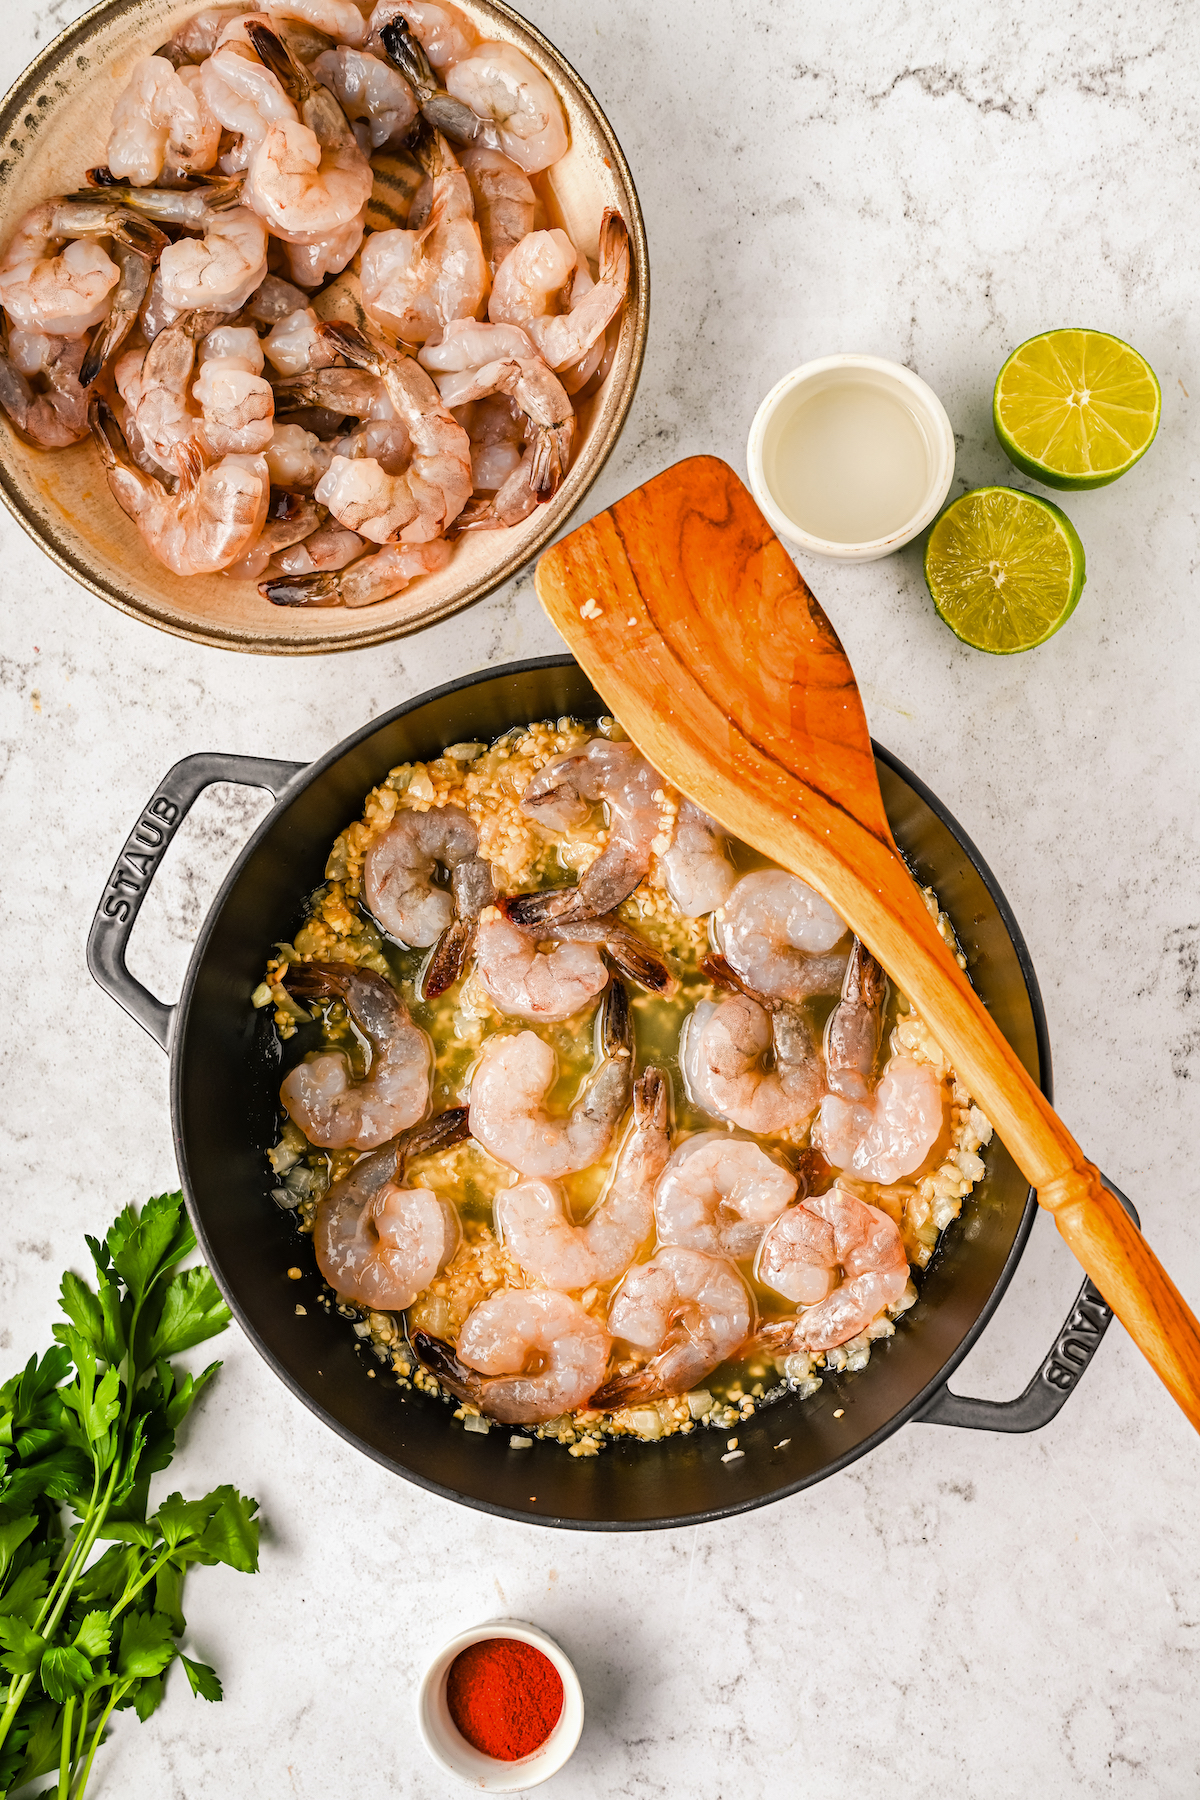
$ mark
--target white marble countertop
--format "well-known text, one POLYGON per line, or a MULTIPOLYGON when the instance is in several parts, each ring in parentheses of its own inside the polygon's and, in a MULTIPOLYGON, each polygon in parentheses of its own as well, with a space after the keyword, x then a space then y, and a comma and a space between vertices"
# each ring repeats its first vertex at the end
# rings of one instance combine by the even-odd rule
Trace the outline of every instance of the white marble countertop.
MULTIPOLYGON (((739 468, 757 399, 782 372, 809 356, 857 349, 907 361, 942 395, 958 436, 961 486, 1011 477, 990 430, 990 385, 1009 348, 1054 323, 1095 323, 1137 343, 1163 381, 1163 426, 1150 456, 1116 487, 1063 501, 1086 543, 1090 583, 1069 626, 1034 654, 995 661, 960 646, 932 613, 915 548, 867 567, 804 566, 854 660, 874 732, 948 803, 1001 879, 1031 947, 1049 1014, 1059 1109, 1085 1147, 1136 1200, 1147 1232, 1194 1305, 1200 1305, 1194 1150, 1200 1135, 1200 713, 1197 709, 1195 331, 1200 24, 1189 6, 1095 3, 985 10, 953 0, 799 8, 782 0, 667 0, 635 11, 616 0, 528 0, 527 9, 599 95, 629 156, 646 211, 654 278, 650 349, 634 410, 589 511, 688 452, 717 451, 739 468)), ((101 1759, 100 1793, 159 1797, 450 1793, 415 1739, 411 1694, 427 1656, 453 1630, 495 1614, 535 1619, 576 1658, 589 1708, 580 1751, 547 1795, 820 1799, 897 1784, 932 1795, 1194 1796, 1200 1772, 1193 1703, 1200 1602, 1196 1532, 1197 1439, 1118 1326, 1054 1425, 1029 1439, 910 1426, 838 1478, 735 1523, 646 1536, 560 1534, 490 1519, 429 1497, 352 1452, 291 1398, 235 1330, 220 1343, 226 1369, 190 1427, 171 1481, 232 1480, 261 1499, 266 1526, 259 1577, 203 1569, 189 1580, 191 1640, 227 1683, 219 1712, 191 1700, 178 1677, 149 1725, 122 1713, 101 1759)), ((133 623, 74 584, 2 516, 1 832, 7 859, 0 966, 7 970, 0 1204, 0 1373, 48 1342, 59 1272, 121 1204, 175 1184, 163 1056, 86 976, 84 935, 116 850, 160 773, 201 748, 309 759, 382 710, 461 672, 558 647, 527 579, 417 638, 338 658, 270 661, 194 647, 133 623)), ((206 799, 144 912, 134 962, 168 998, 220 874, 261 809, 259 796, 218 789, 206 799)), ((1061 1322, 1079 1274, 1048 1221, 1039 1221, 1009 1295, 955 1385, 997 1399, 1023 1388, 1061 1322)), ((0 86, 84 7, 75 0, 9 2, 0 39, 0 86)))

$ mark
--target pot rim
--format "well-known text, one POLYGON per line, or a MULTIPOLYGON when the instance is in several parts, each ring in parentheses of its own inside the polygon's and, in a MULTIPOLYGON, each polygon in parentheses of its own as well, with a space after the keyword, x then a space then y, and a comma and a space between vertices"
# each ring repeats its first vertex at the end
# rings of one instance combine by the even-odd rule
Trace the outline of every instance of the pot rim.
MULTIPOLYGON (((384 1452, 363 1441, 296 1380, 265 1342, 249 1313, 227 1288, 194 1199, 182 1126, 183 1043, 197 980, 210 937, 244 866, 281 813, 306 788, 375 733, 420 708, 485 682, 542 670, 579 667, 575 658, 566 653, 514 662, 471 673, 427 691, 364 724, 292 778, 235 859, 208 910, 188 963, 174 1017, 169 1050, 172 1136, 187 1209, 200 1248, 235 1318, 260 1356, 299 1401, 356 1450, 420 1488, 461 1505, 519 1523, 582 1531, 650 1531, 710 1523, 783 1500, 837 1473, 874 1450, 925 1409, 975 1345, 1002 1300, 1026 1245, 1038 1209, 1034 1189, 1030 1186, 1012 1247, 985 1303, 958 1346, 931 1381, 872 1434, 814 1472, 763 1494, 704 1511, 645 1520, 586 1520, 528 1514, 498 1503, 473 1497, 400 1466, 384 1452)), ((900 760, 872 739, 874 755, 906 782, 951 833, 983 881, 1014 948, 1030 1004, 1039 1059, 1039 1085, 1047 1100, 1052 1100, 1052 1066, 1047 1023, 1033 962, 1011 907, 979 850, 936 796, 900 760)), ((657 1445, 656 1454, 670 1454, 669 1445, 657 1445)))
MULTIPOLYGON (((486 4, 516 29, 525 32, 576 87, 603 138, 614 172, 629 194, 629 233, 634 270, 629 303, 633 348, 610 425, 594 445, 594 458, 576 492, 570 489, 578 464, 572 464, 561 491, 570 503, 560 512, 553 499, 541 510, 545 516, 538 530, 463 594, 418 617, 383 620, 364 617, 357 631, 333 637, 315 636, 298 641, 284 633, 248 638, 234 628, 185 624, 93 573, 75 538, 47 528, 26 513, 23 497, 0 455, 0 498, 9 514, 45 555, 88 591, 136 621, 208 647, 261 655, 315 655, 357 650, 413 634, 473 606, 522 573, 577 512, 609 460, 626 425, 636 395, 648 342, 651 286, 649 254, 644 215, 633 174, 611 124, 587 82, 551 40, 505 0, 486 0, 486 4)), ((36 94, 66 49, 85 48, 95 27, 107 16, 129 11, 136 0, 98 0, 42 47, 0 98, 0 146, 10 138, 24 114, 35 108, 36 94)))

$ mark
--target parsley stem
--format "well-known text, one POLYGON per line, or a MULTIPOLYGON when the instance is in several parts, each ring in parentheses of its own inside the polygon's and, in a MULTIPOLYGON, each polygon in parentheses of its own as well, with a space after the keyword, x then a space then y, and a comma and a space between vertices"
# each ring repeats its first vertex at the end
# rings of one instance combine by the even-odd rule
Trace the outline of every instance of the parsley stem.
POLYGON ((133 1685, 133 1680, 127 1680, 113 1684, 111 1697, 97 1725, 90 1744, 86 1761, 73 1800, 81 1800, 87 1785, 94 1757, 111 1713, 126 1691, 133 1685))
POLYGON ((71 1774, 71 1749, 72 1731, 75 1697, 70 1695, 64 1705, 61 1732, 61 1748, 57 1800, 68 1800, 71 1774))

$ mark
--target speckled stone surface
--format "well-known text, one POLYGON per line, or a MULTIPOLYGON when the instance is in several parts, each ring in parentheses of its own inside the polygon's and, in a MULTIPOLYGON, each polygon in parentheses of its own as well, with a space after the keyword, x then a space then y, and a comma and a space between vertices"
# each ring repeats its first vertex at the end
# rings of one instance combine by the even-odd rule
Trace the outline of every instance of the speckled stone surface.
MULTIPOLYGON (((1030 944, 1049 1013, 1059 1108, 1084 1145, 1137 1202, 1147 1231, 1194 1305, 1200 1305, 1196 1152, 1200 1131, 1200 715, 1196 709, 1197 363, 1198 21, 1190 6, 1066 2, 1056 7, 750 3, 529 0, 528 11, 594 87, 629 155, 646 209, 654 277, 650 351, 631 421, 588 506, 599 506, 684 453, 715 450, 742 469, 746 430, 763 391, 811 355, 857 349, 907 361, 942 395, 958 436, 960 486, 1009 478, 990 428, 990 384, 1009 348, 1054 323, 1094 323, 1138 343, 1162 377, 1164 421, 1152 454, 1117 487, 1064 500, 1087 546, 1090 584, 1069 627, 1032 656, 992 661, 959 646, 931 612, 915 548, 868 567, 804 566, 854 660, 874 732, 948 802, 1000 877, 1030 944)), ((579 1753, 546 1793, 578 1800, 693 1794, 711 1800, 903 1790, 938 1796, 1191 1796, 1198 1791, 1196 1439, 1118 1327, 1057 1422, 1032 1439, 910 1427, 835 1480, 734 1524, 643 1537, 560 1534, 494 1521, 427 1497, 352 1453, 291 1399, 236 1331, 171 1476, 186 1488, 224 1478, 261 1497, 266 1525, 259 1577, 204 1570, 191 1579, 188 1613, 195 1652, 219 1665, 229 1697, 212 1711, 177 1686, 147 1727, 122 1714, 101 1757, 102 1794, 166 1798, 448 1794, 413 1731, 412 1694, 427 1657, 458 1628, 496 1614, 535 1619, 576 1658, 589 1709, 579 1753)), ((122 1203, 173 1183, 164 1057, 87 979, 84 934, 119 842, 165 767, 200 748, 308 759, 381 710, 461 672, 557 647, 527 578, 419 638, 340 658, 269 661, 192 647, 133 623, 74 585, 5 517, 0 519, 0 839, 5 847, 0 1369, 47 1342, 59 1272, 122 1203)), ((144 911, 133 962, 169 998, 219 876, 263 806, 259 796, 221 788, 206 798, 144 911)), ((1013 1287, 956 1385, 998 1399, 1021 1389, 1060 1323, 1079 1276, 1049 1223, 1039 1221, 1013 1287)), ((8 0, 0 36, 0 81, 7 81, 82 5, 8 0)))

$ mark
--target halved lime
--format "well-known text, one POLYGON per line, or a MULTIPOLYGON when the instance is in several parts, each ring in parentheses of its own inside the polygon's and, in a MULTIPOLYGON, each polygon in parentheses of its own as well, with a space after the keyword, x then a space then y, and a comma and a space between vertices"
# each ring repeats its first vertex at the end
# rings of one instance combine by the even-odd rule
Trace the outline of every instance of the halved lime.
POLYGON ((1156 436, 1161 410, 1161 390, 1153 369, 1133 347, 1108 333, 1082 329, 1057 329, 1029 339, 1012 353, 999 372, 994 391, 993 414, 996 435, 1007 456, 1024 474, 1052 487, 1067 490, 1091 489, 1115 481, 1139 460, 1156 436))
POLYGON ((1009 654, 1033 648, 1053 635, 1073 612, 1086 579, 1084 549, 1074 527, 1058 506, 1037 496, 1006 487, 983 487, 965 493, 948 506, 933 526, 925 551, 925 577, 937 612, 963 642, 990 653, 1009 654))

